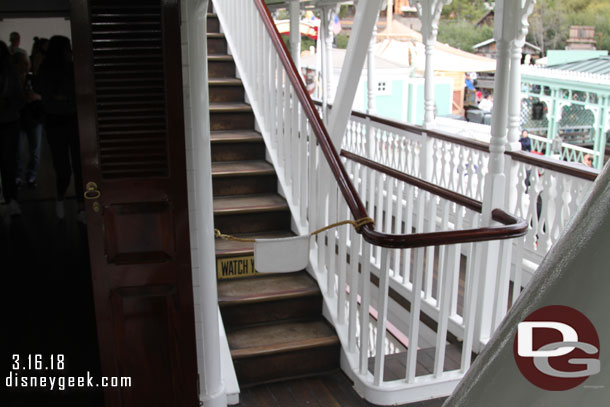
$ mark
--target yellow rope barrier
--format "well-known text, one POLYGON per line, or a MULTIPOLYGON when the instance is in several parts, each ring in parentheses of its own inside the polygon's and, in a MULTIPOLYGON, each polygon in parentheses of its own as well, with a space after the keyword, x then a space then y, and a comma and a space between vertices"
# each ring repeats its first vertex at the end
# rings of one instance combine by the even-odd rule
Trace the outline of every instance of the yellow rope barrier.
MULTIPOLYGON (((374 220, 370 217, 367 217, 356 220, 346 220, 334 223, 329 225, 310 233, 310 237, 326 231, 333 228, 348 224, 350 224, 358 230, 362 227, 368 224, 374 224, 374 220)), ((225 240, 235 241, 242 242, 253 243, 257 240, 253 238, 241 238, 227 234, 223 234, 219 229, 214 229, 215 237, 225 240)))

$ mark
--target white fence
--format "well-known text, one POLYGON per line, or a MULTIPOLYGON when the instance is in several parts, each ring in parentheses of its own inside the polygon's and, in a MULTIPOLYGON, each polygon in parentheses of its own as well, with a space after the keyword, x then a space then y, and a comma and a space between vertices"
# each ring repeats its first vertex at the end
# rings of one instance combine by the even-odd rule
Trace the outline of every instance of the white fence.
MULTIPOLYGON (((489 157, 489 144, 478 140, 488 126, 447 119, 440 120, 443 126, 436 125, 436 130, 426 131, 417 126, 408 125, 370 116, 354 111, 342 145, 345 150, 357 153, 411 175, 427 174, 427 179, 434 184, 482 201, 489 157), (419 154, 425 142, 431 143, 429 171, 422 171, 419 154), (476 133, 475 137, 467 137, 468 128, 476 133), (450 123, 458 123, 457 127, 451 132, 450 123), (442 126, 445 131, 437 131, 442 126), (372 136, 375 143, 369 142, 372 136), (409 154, 402 154, 403 149, 409 154)), ((523 255, 526 274, 520 283, 525 284, 551 246, 558 238, 569 220, 590 192, 594 180, 599 171, 580 164, 571 163, 530 153, 506 153, 506 173, 508 177, 506 195, 506 210, 526 220, 530 227, 526 237, 523 255)), ((585 154, 585 149, 570 145, 562 150, 567 154, 585 154)))

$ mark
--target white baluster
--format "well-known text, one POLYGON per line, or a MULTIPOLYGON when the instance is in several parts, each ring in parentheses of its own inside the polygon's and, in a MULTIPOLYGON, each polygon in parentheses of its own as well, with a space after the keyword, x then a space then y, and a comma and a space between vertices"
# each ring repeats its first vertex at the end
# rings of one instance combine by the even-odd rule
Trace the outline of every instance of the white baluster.
POLYGON ((360 374, 365 375, 368 371, 368 354, 369 338, 367 334, 369 323, 370 290, 370 278, 371 256, 371 245, 368 243, 363 241, 363 246, 362 268, 360 282, 359 286, 361 299, 360 316, 360 374))
POLYGON ((358 284, 360 253, 363 241, 362 236, 355 231, 355 228, 350 228, 350 239, 351 243, 350 252, 350 267, 349 286, 350 290, 349 307, 348 340, 348 351, 353 353, 356 349, 357 313, 358 302, 357 301, 359 289, 358 284))
POLYGON ((388 269, 391 254, 388 248, 383 248, 381 254, 381 266, 379 280, 377 316, 377 331, 375 360, 374 373, 374 384, 379 386, 383 380, 383 375, 385 356, 385 346, 386 330, 387 312, 389 297, 388 293, 389 289, 389 274, 388 269))

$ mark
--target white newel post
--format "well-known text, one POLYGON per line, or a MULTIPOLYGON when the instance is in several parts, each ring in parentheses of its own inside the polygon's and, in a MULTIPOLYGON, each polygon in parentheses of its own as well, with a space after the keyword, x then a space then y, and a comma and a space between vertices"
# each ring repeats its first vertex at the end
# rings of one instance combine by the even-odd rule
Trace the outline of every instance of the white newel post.
MULTIPOLYGON (((434 86, 434 63, 433 58, 437 37, 439 20, 443 6, 449 4, 452 0, 416 0, 415 3, 422 26, 422 34, 425 50, 424 95, 424 121, 423 125, 425 129, 429 129, 433 128, 435 103, 434 86)), ((424 159, 420 160, 420 175, 424 180, 432 180, 433 162, 432 140, 425 135, 426 139, 422 144, 422 150, 420 154, 424 159)))
POLYGON ((292 0, 289 5, 290 23, 290 36, 291 52, 293 60, 299 74, 301 74, 300 65, 301 36, 300 31, 300 0, 292 0))
MULTIPOLYGON (((528 20, 529 16, 533 10, 535 0, 525 0, 525 4, 519 11, 519 20, 515 38, 510 42, 510 67, 509 90, 509 109, 506 151, 520 151, 521 145, 519 141, 521 130, 520 122, 521 120, 521 63, 522 51, 529 25, 528 20)), ((524 181, 518 179, 517 170, 517 166, 513 165, 511 157, 506 157, 506 161, 505 165, 507 177, 506 182, 507 187, 506 204, 502 208, 511 211, 515 208, 518 190, 517 183, 524 181)), ((517 1, 516 4, 511 6, 519 5, 517 1)))
MULTIPOLYGON (((510 46, 512 39, 516 37, 517 11, 520 2, 512 2, 516 7, 511 6, 511 0, 498 0, 495 4, 494 38, 496 42, 497 51, 496 74, 495 72, 490 148, 490 155, 483 198, 482 219, 482 226, 492 225, 491 212, 493 208, 503 208, 505 204, 505 188, 504 157, 507 135, 509 100, 510 46)), ((482 253, 479 288, 477 306, 477 315, 475 327, 475 338, 484 343, 490 338, 492 326, 492 319, 496 287, 496 277, 499 267, 500 255, 500 246, 498 241, 491 241, 480 245, 482 253)))
POLYGON ((200 276, 201 281, 196 294, 200 301, 200 309, 202 321, 201 343, 198 343, 198 350, 203 357, 203 367, 199 368, 200 376, 200 393, 205 407, 221 407, 227 405, 225 390, 221 377, 220 345, 217 291, 215 269, 215 253, 212 192, 208 84, 206 26, 208 0, 189 0, 186 5, 188 18, 187 23, 189 66, 188 70, 192 111, 200 113, 191 115, 194 154, 195 186, 195 197, 200 209, 197 218, 198 222, 196 229, 199 246, 197 252, 198 258, 193 260, 199 264, 200 276))

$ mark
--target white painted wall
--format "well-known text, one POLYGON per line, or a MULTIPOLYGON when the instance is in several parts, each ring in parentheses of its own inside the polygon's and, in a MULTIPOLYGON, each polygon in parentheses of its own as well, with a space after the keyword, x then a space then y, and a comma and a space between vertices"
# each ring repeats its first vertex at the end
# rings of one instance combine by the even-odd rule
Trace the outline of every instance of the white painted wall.
POLYGON ((7 45, 10 45, 9 38, 10 33, 14 31, 18 32, 21 37, 21 43, 20 47, 27 51, 29 56, 33 43, 33 38, 37 36, 41 38, 49 38, 54 35, 62 35, 71 38, 70 20, 60 17, 54 17, 52 18, 12 18, 2 19, 0 25, 0 40, 4 41, 7 45))

